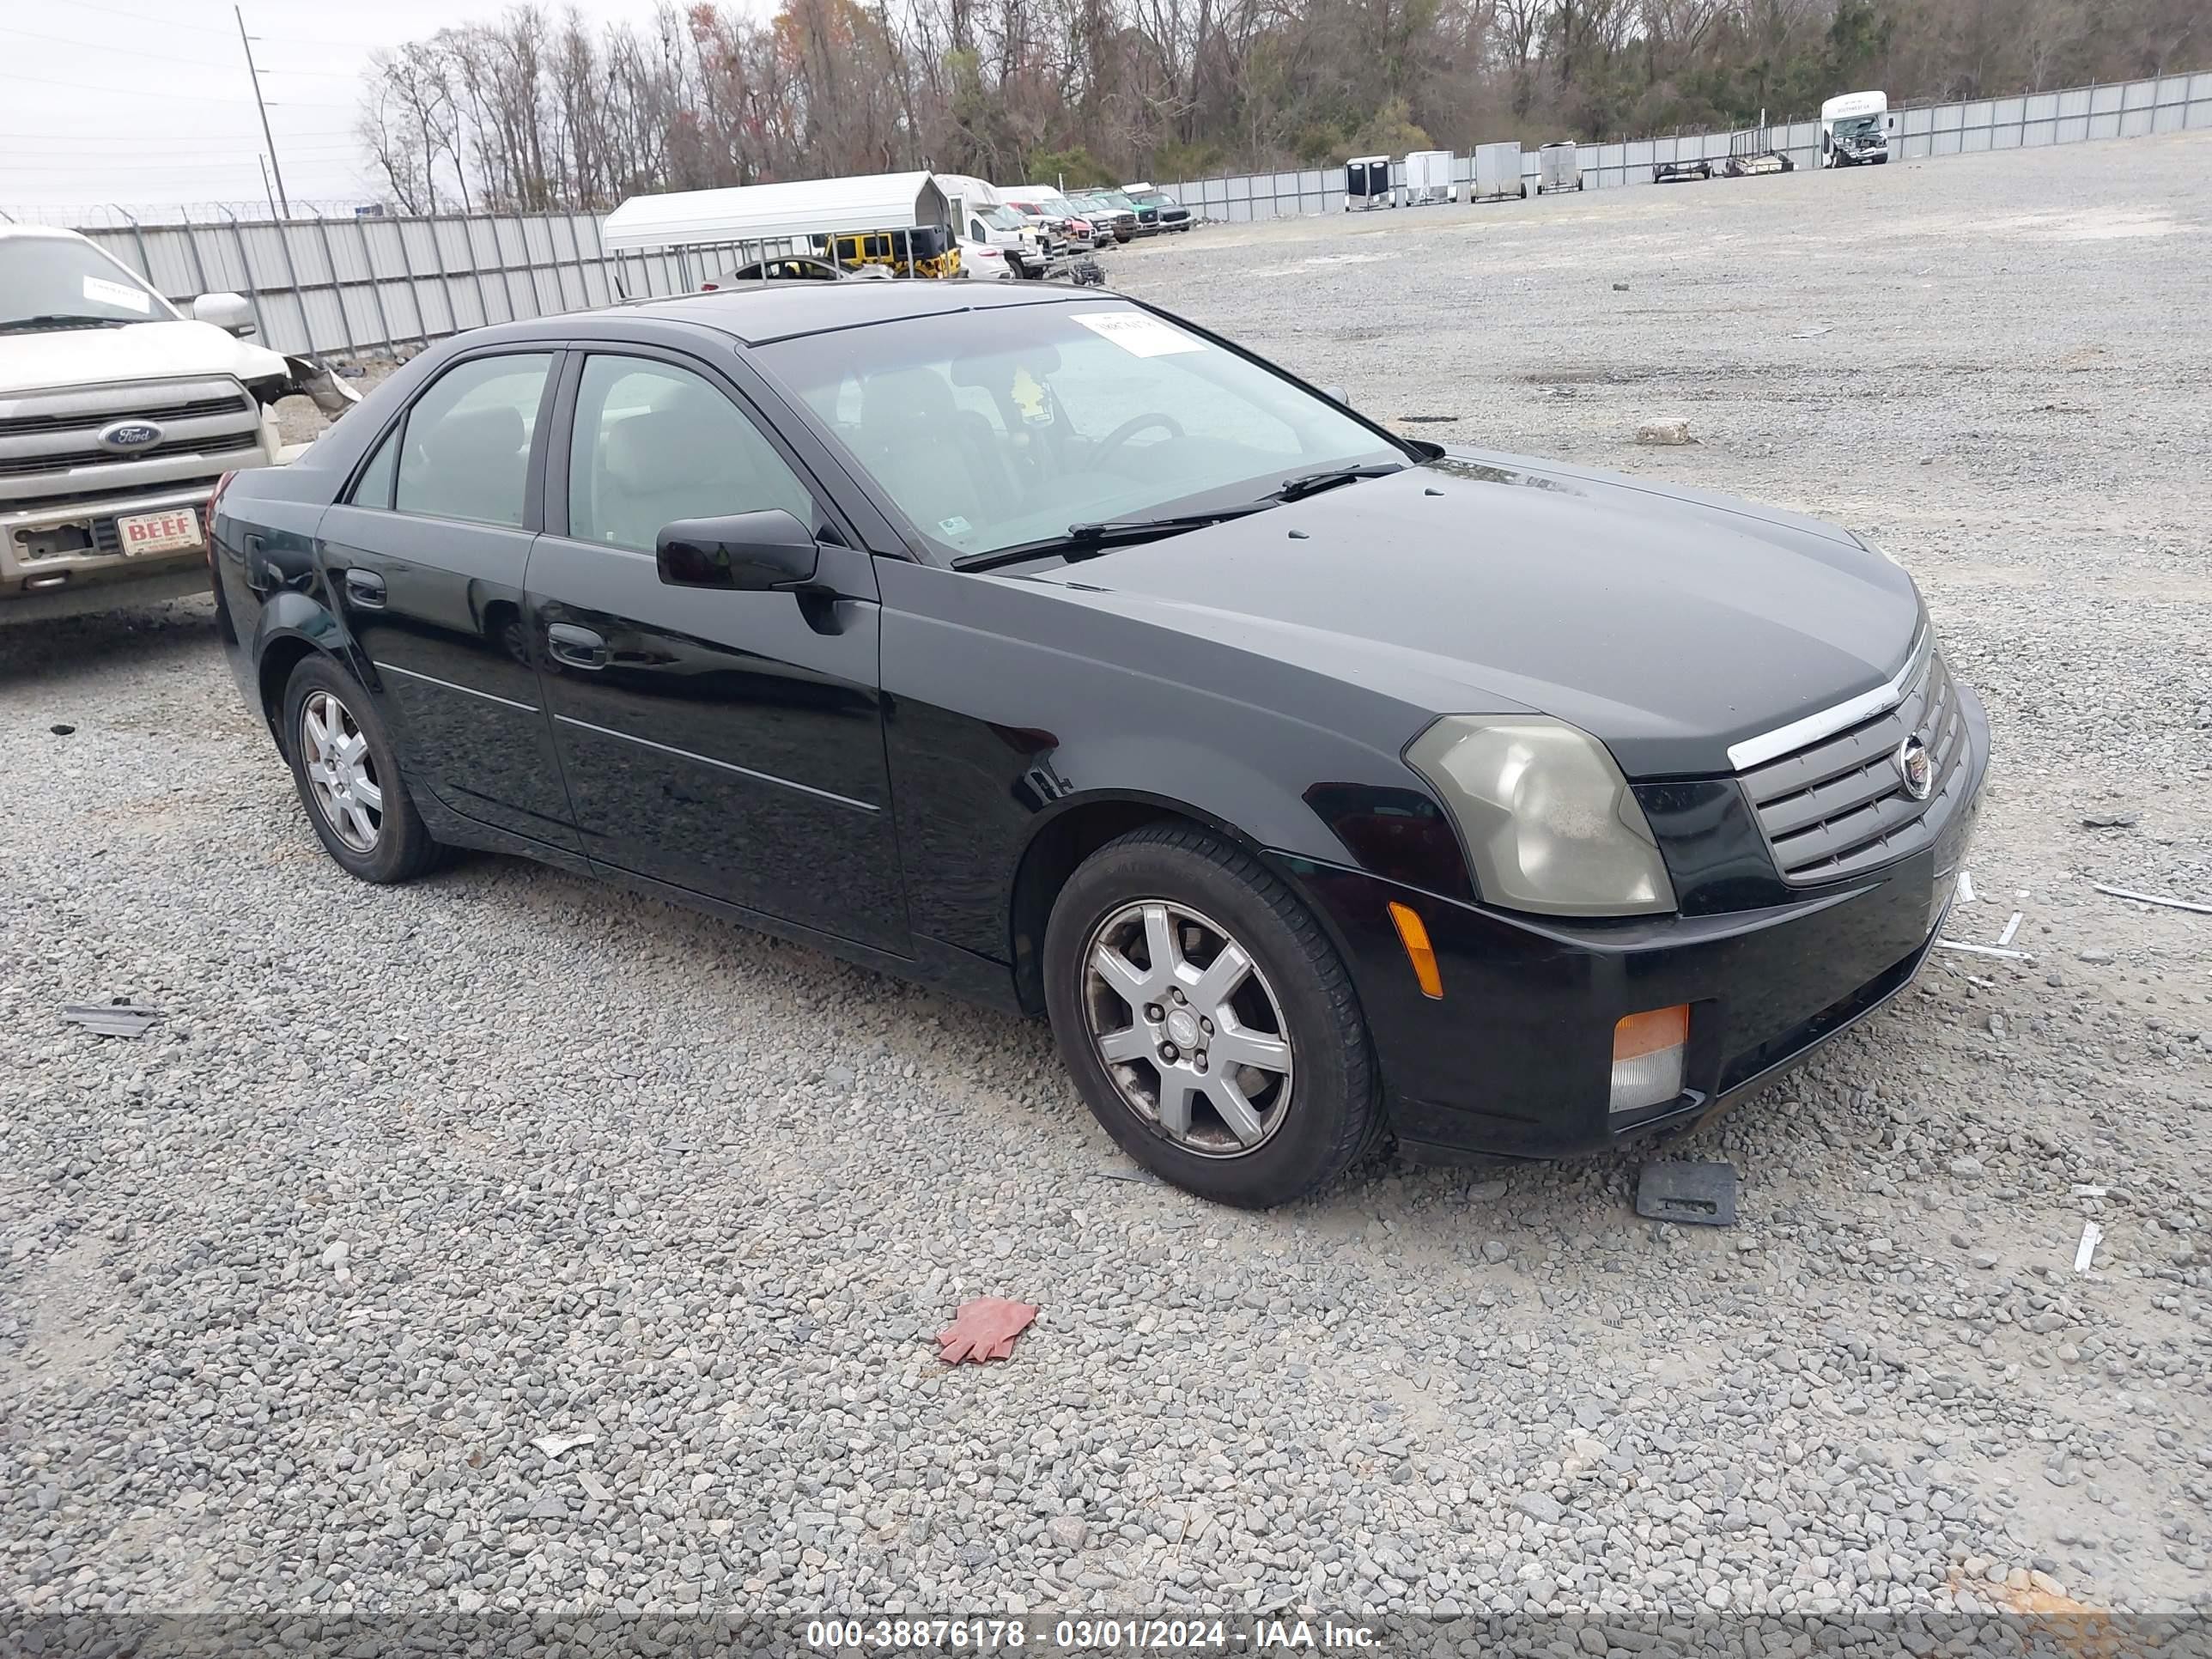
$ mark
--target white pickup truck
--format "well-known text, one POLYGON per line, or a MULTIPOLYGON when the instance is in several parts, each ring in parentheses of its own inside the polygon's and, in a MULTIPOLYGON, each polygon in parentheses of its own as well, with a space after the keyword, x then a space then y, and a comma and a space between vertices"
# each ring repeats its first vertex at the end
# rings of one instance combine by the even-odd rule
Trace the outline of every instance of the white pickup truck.
POLYGON ((312 359, 287 357, 246 341, 255 330, 248 301, 231 293, 202 295, 185 318, 137 275, 74 231, 0 224, 0 625, 114 608, 206 589, 204 507, 222 473, 287 459, 273 407, 280 397, 304 392, 328 415, 342 414, 359 395, 312 359))

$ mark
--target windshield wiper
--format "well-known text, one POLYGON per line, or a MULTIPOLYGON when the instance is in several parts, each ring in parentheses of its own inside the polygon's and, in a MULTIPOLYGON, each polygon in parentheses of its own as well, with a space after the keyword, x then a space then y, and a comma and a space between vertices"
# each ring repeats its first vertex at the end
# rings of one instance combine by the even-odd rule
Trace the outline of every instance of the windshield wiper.
POLYGON ((1206 511, 1143 519, 1072 524, 1064 534, 953 560, 955 569, 978 569, 1053 555, 1079 558, 1110 547, 1158 539, 1253 514, 1277 504, 1270 499, 1206 511))
POLYGON ((48 313, 26 317, 0 320, 0 332, 6 332, 94 326, 125 326, 129 319, 80 313, 48 313))
POLYGON ((1280 502, 1291 502, 1329 489, 1358 480, 1389 476, 1404 469, 1405 462, 1392 462, 1323 470, 1285 479, 1269 499, 1280 502))

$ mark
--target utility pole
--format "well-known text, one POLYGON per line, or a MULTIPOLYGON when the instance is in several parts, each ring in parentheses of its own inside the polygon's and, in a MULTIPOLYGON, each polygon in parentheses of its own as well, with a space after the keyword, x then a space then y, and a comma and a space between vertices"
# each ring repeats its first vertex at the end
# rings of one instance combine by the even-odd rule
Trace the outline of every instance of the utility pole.
POLYGON ((251 49, 251 38, 246 32, 240 8, 234 3, 234 9, 268 150, 269 164, 274 173, 277 198, 283 207, 283 217, 289 219, 289 198, 286 193, 258 80, 258 70, 251 49))
POLYGON ((262 180, 264 187, 264 197, 268 198, 273 222, 277 218, 277 211, 275 201, 270 195, 270 180, 267 163, 265 158, 257 155, 257 163, 260 167, 262 180))

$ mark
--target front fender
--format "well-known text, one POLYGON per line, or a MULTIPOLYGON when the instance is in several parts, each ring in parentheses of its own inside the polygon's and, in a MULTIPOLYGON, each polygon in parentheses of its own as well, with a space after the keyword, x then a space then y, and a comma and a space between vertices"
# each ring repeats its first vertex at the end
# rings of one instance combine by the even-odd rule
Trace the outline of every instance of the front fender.
POLYGON ((1429 716, 1389 695, 1121 615, 1069 604, 1047 585, 985 579, 915 564, 879 561, 886 749, 915 931, 1003 961, 1018 873, 1035 839, 1062 816, 1104 804, 1148 803, 1209 824, 1257 850, 1372 872, 1456 896, 1468 891, 1456 839, 1443 812, 1400 755, 1429 716))

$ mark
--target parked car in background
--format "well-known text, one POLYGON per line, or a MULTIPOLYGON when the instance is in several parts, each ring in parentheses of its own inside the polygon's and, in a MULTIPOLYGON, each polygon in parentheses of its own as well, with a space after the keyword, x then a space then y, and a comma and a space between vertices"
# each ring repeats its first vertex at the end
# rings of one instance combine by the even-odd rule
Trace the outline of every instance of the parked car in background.
POLYGON ((1005 249, 987 243, 963 239, 959 243, 962 258, 962 276, 974 280, 1004 281, 1018 279, 1022 274, 1010 260, 1005 249))
POLYGON ((1138 213, 1140 234, 1146 224, 1159 231, 1188 231, 1195 222, 1191 213, 1168 193, 1146 182, 1124 185, 1121 192, 1133 204, 1138 213))
POLYGON ((1002 192, 1005 204, 1054 237, 1069 253, 1089 252, 1097 245, 1092 225, 1059 192, 1034 186, 1023 186, 1002 192))
POLYGON ((1093 191, 1076 194, 1070 198, 1094 227, 1103 225, 1116 243, 1127 243, 1137 234, 1138 217, 1134 206, 1116 191, 1093 191))
POLYGON ((304 391, 333 418, 360 400, 355 390, 311 358, 288 357, 248 342, 256 329, 249 301, 232 293, 203 295, 185 317, 139 276, 76 231, 0 223, 0 623, 46 619, 205 591, 204 509, 221 473, 277 464, 285 455, 273 406, 281 397, 304 391))
POLYGON ((884 264, 866 264, 847 269, 824 255, 787 254, 755 260, 702 283, 699 291, 707 292, 742 283, 766 281, 824 281, 894 278, 896 272, 884 264))
MULTIPOLYGON (((1070 289, 775 282, 477 330, 431 345, 292 466, 233 475, 212 508, 218 621, 244 700, 264 721, 332 860, 374 884, 419 875, 450 845, 499 849, 590 873, 1006 1008, 1045 1015, 1088 1106, 1121 1146, 1164 1178, 1217 1201, 1267 1206, 1313 1192, 1388 1133, 1411 1154, 1548 1156, 1609 1148, 1711 1118, 1900 993, 1921 969, 1951 899, 1990 753, 1979 702, 1950 672, 1911 578, 1849 532, 1792 513, 1566 465, 1408 440, 1200 328, 1124 299, 1070 289)), ((326 908, 322 884, 270 859, 241 818, 234 857, 326 908)), ((448 1011, 458 1024, 491 1017, 461 984, 448 1011)))

